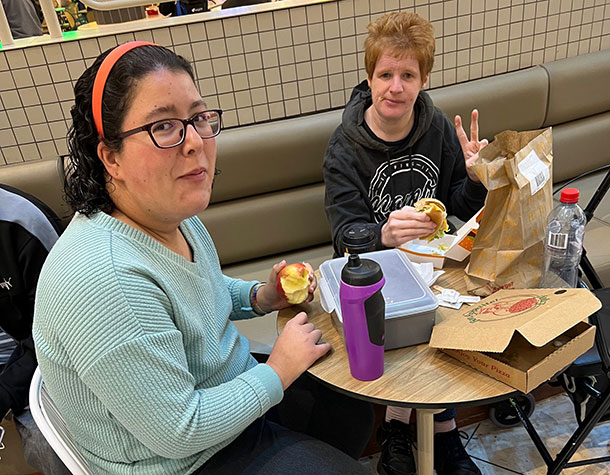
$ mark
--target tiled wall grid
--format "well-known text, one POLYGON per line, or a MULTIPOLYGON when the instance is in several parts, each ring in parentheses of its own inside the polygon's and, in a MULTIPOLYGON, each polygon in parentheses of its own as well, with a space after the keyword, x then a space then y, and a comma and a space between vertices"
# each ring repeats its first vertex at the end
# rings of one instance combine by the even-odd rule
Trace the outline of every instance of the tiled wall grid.
POLYGON ((354 85, 364 78, 363 47, 367 24, 386 11, 413 10, 433 22, 437 41, 435 65, 428 86, 433 88, 524 68, 541 63, 610 48, 610 0, 449 0, 341 0, 331 2, 201 22, 37 47, 0 51, 0 165, 43 158, 67 153, 65 136, 69 124, 74 82, 100 52, 128 40, 150 40, 170 48, 192 61, 201 92, 210 107, 220 107, 225 111, 223 118, 228 128, 343 107, 354 85))

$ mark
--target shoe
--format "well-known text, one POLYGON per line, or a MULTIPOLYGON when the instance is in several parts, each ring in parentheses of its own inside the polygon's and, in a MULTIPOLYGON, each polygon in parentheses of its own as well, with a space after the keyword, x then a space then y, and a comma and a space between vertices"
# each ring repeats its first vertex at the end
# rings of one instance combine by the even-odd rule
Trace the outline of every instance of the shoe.
POLYGON ((411 445, 411 430, 409 425, 397 420, 393 419, 388 422, 383 422, 376 435, 379 443, 382 449, 381 455, 377 467, 378 473, 382 475, 416 475, 416 470, 415 461, 411 445))
POLYGON ((463 445, 457 427, 450 432, 436 433, 434 439, 434 465, 437 475, 481 475, 480 471, 467 453, 463 445))

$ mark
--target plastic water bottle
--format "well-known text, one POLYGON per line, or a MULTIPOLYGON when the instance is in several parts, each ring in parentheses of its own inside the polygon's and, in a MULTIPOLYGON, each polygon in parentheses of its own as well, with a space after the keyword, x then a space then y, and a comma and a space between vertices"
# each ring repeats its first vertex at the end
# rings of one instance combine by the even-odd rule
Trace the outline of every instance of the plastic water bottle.
POLYGON ((586 216, 578 204, 579 190, 574 188, 566 188, 561 191, 560 203, 552 210, 547 219, 544 247, 544 260, 541 287, 549 288, 566 287, 576 287, 578 282, 578 269, 583 247, 583 241, 586 222, 586 216))

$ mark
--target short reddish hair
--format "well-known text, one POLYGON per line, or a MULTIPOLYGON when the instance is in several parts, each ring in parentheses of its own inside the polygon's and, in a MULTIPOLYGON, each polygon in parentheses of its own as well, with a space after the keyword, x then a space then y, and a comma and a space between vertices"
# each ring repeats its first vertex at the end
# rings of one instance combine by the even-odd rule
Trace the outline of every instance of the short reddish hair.
POLYGON ((378 59, 384 52, 399 58, 410 55, 414 55, 418 62, 421 75, 423 81, 431 71, 434 63, 435 41, 433 25, 427 20, 414 13, 408 12, 394 12, 383 15, 367 26, 369 34, 365 42, 365 67, 368 77, 372 77, 378 59))

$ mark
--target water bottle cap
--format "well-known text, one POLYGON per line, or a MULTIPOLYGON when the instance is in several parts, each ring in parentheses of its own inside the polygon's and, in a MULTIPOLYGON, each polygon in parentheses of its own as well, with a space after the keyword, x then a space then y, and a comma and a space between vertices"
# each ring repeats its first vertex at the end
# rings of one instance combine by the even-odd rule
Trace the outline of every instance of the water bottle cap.
POLYGON ((579 190, 575 188, 566 188, 561 191, 560 201, 564 203, 577 203, 579 199, 579 190))
POLYGON ((347 262, 343 268, 341 274, 341 280, 347 284, 355 286, 366 286, 374 284, 380 281, 383 277, 383 273, 379 264, 371 259, 360 258, 358 254, 350 254, 347 262))

